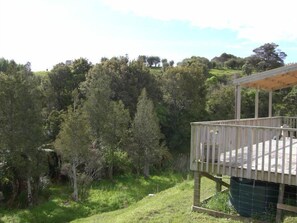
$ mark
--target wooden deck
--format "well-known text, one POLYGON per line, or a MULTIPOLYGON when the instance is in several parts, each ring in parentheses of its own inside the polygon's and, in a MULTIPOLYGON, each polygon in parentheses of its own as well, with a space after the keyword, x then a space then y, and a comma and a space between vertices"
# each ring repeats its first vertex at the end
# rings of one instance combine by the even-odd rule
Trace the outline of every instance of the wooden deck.
POLYGON ((235 120, 211 122, 192 123, 191 150, 191 169, 195 171, 200 171, 212 174, 219 174, 245 178, 285 184, 297 186, 296 168, 297 158, 297 147, 296 130, 297 118, 274 117, 274 118, 251 119, 245 120, 235 120))
POLYGON ((226 163, 226 165, 239 168, 243 168, 247 169, 250 168, 253 170, 264 171, 272 173, 282 173, 287 174, 296 175, 296 167, 297 145, 297 139, 289 137, 283 137, 278 141, 273 139, 271 140, 266 140, 264 143, 262 142, 253 145, 251 153, 251 157, 248 157, 249 154, 248 149, 250 149, 246 146, 237 150, 228 151, 228 152, 220 154, 220 159, 216 162, 222 163, 226 163), (251 165, 249 168, 249 164, 251 165))

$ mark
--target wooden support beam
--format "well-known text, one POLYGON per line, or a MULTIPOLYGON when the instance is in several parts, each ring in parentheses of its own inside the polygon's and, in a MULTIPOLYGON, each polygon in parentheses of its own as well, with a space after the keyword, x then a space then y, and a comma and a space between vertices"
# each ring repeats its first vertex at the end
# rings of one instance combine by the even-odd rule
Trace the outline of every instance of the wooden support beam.
POLYGON ((201 202, 200 203, 201 199, 200 199, 201 197, 200 193, 201 189, 201 176, 202 176, 200 171, 194 171, 194 196, 193 205, 196 206, 200 206, 201 202))
POLYGON ((238 119, 239 120, 241 116, 241 87, 242 86, 238 85, 236 87, 236 95, 235 93, 236 97, 235 95, 236 99, 236 119, 238 119))
POLYGON ((192 206, 192 210, 196 212, 202 213, 206 213, 212 216, 219 218, 224 218, 228 219, 227 221, 231 219, 234 220, 242 222, 250 222, 259 223, 263 223, 263 221, 260 221, 255 219, 244 217, 238 215, 234 215, 228 214, 222 212, 209 209, 197 206, 192 206))
MULTIPOLYGON (((219 180, 217 179, 219 178, 212 176, 212 175, 205 172, 200 172, 201 175, 210 179, 216 182, 219 180)), ((225 182, 224 181, 219 181, 220 182, 221 182, 222 185, 228 188, 231 186, 225 182)))
POLYGON ((292 212, 297 213, 297 207, 295 206, 288 205, 279 203, 278 205, 277 203, 277 209, 285 210, 288 211, 292 212))
MULTIPOLYGON (((279 187, 278 203, 278 205, 279 207, 279 204, 283 204, 284 192, 285 188, 285 184, 280 184, 279 187)), ((279 223, 281 222, 282 214, 282 209, 277 208, 276 222, 279 223)))
POLYGON ((215 176, 216 180, 216 192, 218 193, 222 191, 222 181, 223 183, 222 179, 222 175, 218 175, 216 178, 215 176))
POLYGON ((259 108, 258 110, 259 106, 259 88, 256 89, 255 100, 255 118, 258 118, 258 115, 259 111, 258 113, 259 108))
POLYGON ((269 115, 267 116, 272 117, 272 91, 269 91, 269 115))

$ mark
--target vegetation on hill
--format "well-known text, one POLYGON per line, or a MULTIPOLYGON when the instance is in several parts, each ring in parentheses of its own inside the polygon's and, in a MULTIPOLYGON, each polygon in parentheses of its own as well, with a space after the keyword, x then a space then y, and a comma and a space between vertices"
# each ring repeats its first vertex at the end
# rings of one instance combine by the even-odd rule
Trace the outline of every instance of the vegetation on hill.
MULTIPOLYGON (((49 189, 48 181, 58 185, 63 180, 69 182, 72 188, 66 195, 78 202, 72 205, 84 212, 84 208, 79 203, 88 198, 88 192, 93 185, 106 179, 112 181, 121 175, 142 174, 149 178, 150 170, 159 171, 166 169, 187 172, 189 167, 188 161, 190 138, 190 122, 219 119, 229 119, 234 117, 234 90, 232 84, 234 76, 242 76, 283 65, 286 54, 278 49, 276 44, 266 44, 254 50, 254 54, 247 58, 240 58, 233 55, 224 53, 210 61, 206 58, 197 56, 186 58, 175 65, 174 61, 168 61, 157 56, 140 56, 136 61, 129 61, 128 57, 102 58, 100 63, 94 64, 82 57, 71 62, 56 64, 51 71, 32 73, 29 63, 23 65, 1 58, 0 65, 0 204, 7 208, 25 208, 46 205, 45 200, 54 195, 56 190, 49 189)), ((290 114, 296 110, 296 87, 283 90, 274 93, 275 114, 281 115, 290 114)), ((246 117, 253 117, 255 91, 251 89, 242 89, 242 114, 246 117)), ((267 92, 260 92, 260 116, 267 116, 267 92)), ((26 210, 19 213, 26 219, 26 210)), ((42 217, 51 219, 50 214, 42 217)), ((84 215, 90 214, 88 209, 84 215)), ((51 203, 56 206, 55 200, 51 203)), ((57 196, 57 201, 61 202, 57 196)), ((61 211, 58 207, 57 212, 61 211)))
POLYGON ((7 209, 1 205, 0 208, 0 222, 12 222, 17 223, 21 222, 36 223, 42 222, 46 223, 53 222, 57 223, 68 222, 75 219, 89 216, 100 213, 112 211, 119 209, 125 208, 135 203, 150 194, 156 194, 185 180, 183 179, 182 174, 175 174, 168 172, 156 175, 152 175, 148 180, 143 177, 138 177, 134 175, 129 175, 116 177, 113 182, 107 180, 103 180, 93 183, 86 198, 78 202, 73 201, 70 195, 71 190, 67 184, 57 184, 51 185, 47 192, 48 201, 40 201, 40 204, 29 209, 7 209))

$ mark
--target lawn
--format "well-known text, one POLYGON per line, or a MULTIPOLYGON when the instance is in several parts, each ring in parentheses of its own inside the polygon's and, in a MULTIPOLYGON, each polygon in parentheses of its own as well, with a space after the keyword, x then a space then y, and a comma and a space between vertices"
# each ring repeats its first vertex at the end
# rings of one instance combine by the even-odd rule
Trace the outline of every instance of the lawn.
MULTIPOLYGON (((191 209, 193 198, 193 180, 185 180, 185 181, 167 190, 161 192, 153 196, 147 196, 140 201, 126 208, 111 212, 95 215, 88 218, 75 220, 73 223, 87 223, 102 222, 106 223, 147 222, 174 222, 178 223, 181 222, 185 223, 196 222, 221 222, 219 223, 228 222, 237 222, 226 219, 218 219, 205 214, 192 212, 191 209)), ((209 196, 215 192, 215 186, 213 182, 203 177, 202 182, 202 199, 209 196)))
MULTIPOLYGON (((7 222, 12 222, 16 223, 23 222, 37 223, 42 222, 47 222, 60 223, 58 222, 91 223, 113 223, 164 222, 181 223, 200 222, 207 223, 214 222, 218 223, 237 222, 229 219, 219 218, 215 218, 206 214, 193 212, 191 210, 193 199, 193 180, 188 177, 182 177, 180 174, 166 173, 152 176, 148 179, 131 175, 118 177, 112 182, 105 180, 93 184, 91 189, 89 198, 84 201, 76 203, 69 198, 70 191, 67 185, 52 186, 50 200, 30 209, 24 210, 10 210, 0 209, 0 223, 7 222)), ((206 178, 202 178, 202 200, 215 193, 215 187, 214 182, 206 178)), ((297 222, 297 217, 287 216, 283 222, 290 223, 297 222)))
POLYGON ((51 187, 50 190, 51 195, 49 201, 41 203, 41 204, 30 209, 18 209, 8 210, 0 207, 0 223, 5 222, 12 222, 16 223, 23 222, 37 223, 62 222, 68 222, 75 219, 90 216, 96 214, 115 210, 126 207, 140 200, 144 197, 151 193, 157 193, 168 188, 172 187, 178 183, 183 181, 183 177, 180 174, 166 173, 161 174, 152 176, 148 179, 131 175, 118 177, 112 182, 105 180, 100 181, 93 184, 91 189, 89 198, 83 201, 77 203, 72 201, 70 198, 71 191, 68 185, 56 185, 51 187))

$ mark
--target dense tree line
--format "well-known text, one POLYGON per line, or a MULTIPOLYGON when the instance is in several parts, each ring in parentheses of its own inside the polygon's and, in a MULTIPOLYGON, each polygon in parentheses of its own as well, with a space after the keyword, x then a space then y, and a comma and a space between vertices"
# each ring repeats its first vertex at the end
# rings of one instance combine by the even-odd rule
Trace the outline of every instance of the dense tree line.
MULTIPOLYGON (((92 64, 85 58, 79 58, 69 64, 59 63, 44 76, 36 75, 30 70, 30 63, 23 65, 0 58, 0 191, 6 204, 10 206, 25 206, 34 204, 46 183, 46 175, 57 179, 62 174, 69 179, 73 188, 73 200, 83 199, 85 189, 91 181, 105 177, 112 179, 115 174, 128 173, 137 173, 149 177, 151 167, 157 169, 169 165, 173 157, 180 153, 189 154, 190 130, 189 122, 220 119, 232 119, 234 115, 234 88, 232 84, 233 75, 224 74, 220 75, 212 73, 211 69, 232 69, 240 76, 262 71, 284 65, 285 53, 277 49, 277 44, 266 44, 254 50, 254 54, 247 58, 241 58, 225 53, 211 60, 195 56, 185 59, 174 66, 174 62, 154 56, 140 56, 134 61, 129 61, 127 57, 102 58, 100 63, 92 64), (156 69, 150 67, 158 67, 162 61, 162 68, 156 69)), ((296 104, 296 88, 275 92, 275 107, 278 114, 290 114, 296 104)), ((242 94, 242 106, 244 117, 253 117, 254 91, 246 88, 242 94)), ((267 103, 265 92, 260 94, 260 100, 267 103)), ((266 109, 258 109, 262 112, 259 116, 266 116, 266 109)), ((264 107, 265 103, 260 104, 264 107)))

